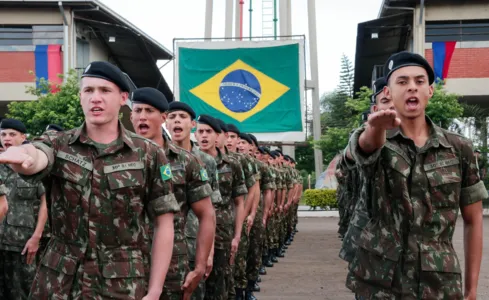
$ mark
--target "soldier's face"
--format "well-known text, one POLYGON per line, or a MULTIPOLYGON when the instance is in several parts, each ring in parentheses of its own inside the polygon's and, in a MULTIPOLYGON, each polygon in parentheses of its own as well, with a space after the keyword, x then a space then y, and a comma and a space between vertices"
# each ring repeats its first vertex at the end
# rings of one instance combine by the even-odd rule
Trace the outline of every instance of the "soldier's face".
POLYGON ((241 153, 248 154, 250 153, 249 150, 251 146, 246 140, 240 139, 240 141, 238 145, 238 147, 241 153))
POLYGON ((197 129, 195 133, 195 136, 198 142, 200 149, 204 151, 207 151, 211 149, 216 147, 216 141, 218 137, 218 135, 209 125, 203 124, 197 124, 197 129))
POLYGON ((223 148, 226 144, 228 137, 228 133, 224 132, 220 132, 222 133, 218 134, 218 137, 216 141, 216 147, 221 148, 223 148))
POLYGON ((26 135, 16 130, 10 129, 2 129, 0 135, 2 146, 6 149, 7 149, 12 146, 20 146, 26 139, 26 135))
POLYGON ((373 107, 373 111, 375 112, 383 110, 394 110, 395 108, 392 99, 387 98, 384 91, 383 91, 378 95, 376 97, 376 103, 373 107))
POLYGON ((154 140, 158 136, 162 136, 162 125, 166 119, 166 114, 161 112, 152 106, 146 104, 134 103, 130 118, 133 126, 137 134, 149 139, 154 140))
POLYGON ((191 119, 191 116, 187 112, 183 111, 171 111, 168 115, 166 122, 166 126, 173 140, 177 142, 183 141, 190 138, 191 129, 195 127, 195 121, 191 119))
POLYGON ((424 117, 424 113, 429 100, 433 95, 433 86, 429 84, 428 74, 424 68, 417 66, 407 66, 399 69, 393 72, 389 79, 388 86, 383 89, 387 98, 392 99, 396 111, 400 116, 401 118, 414 119, 420 117, 424 117))
POLYGON ((81 79, 80 94, 80 101, 85 117, 86 123, 92 125, 99 126, 111 123, 115 125, 118 123, 119 113, 121 106, 125 105, 128 96, 128 92, 122 92, 118 86, 111 82, 100 78, 85 77, 81 79))
POLYGON ((239 138, 237 134, 233 132, 229 132, 228 135, 227 142, 226 140, 226 144, 228 148, 229 149, 236 149, 238 146, 239 138))

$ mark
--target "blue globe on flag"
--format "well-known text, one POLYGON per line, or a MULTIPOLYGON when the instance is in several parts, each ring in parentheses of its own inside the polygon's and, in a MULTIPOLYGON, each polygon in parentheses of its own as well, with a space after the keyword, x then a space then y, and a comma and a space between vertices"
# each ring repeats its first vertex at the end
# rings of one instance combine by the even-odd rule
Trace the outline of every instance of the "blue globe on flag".
POLYGON ((232 112, 239 113, 247 112, 253 109, 259 101, 261 97, 261 87, 259 82, 253 74, 243 69, 239 69, 231 72, 224 77, 219 88, 219 93, 220 99, 224 106, 232 112))

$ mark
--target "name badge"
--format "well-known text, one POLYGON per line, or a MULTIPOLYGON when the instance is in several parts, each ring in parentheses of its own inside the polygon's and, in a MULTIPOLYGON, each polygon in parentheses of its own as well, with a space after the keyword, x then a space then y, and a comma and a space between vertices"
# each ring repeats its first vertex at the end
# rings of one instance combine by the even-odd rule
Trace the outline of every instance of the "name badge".
POLYGON ((122 163, 105 166, 104 167, 104 173, 107 174, 114 172, 124 171, 129 170, 136 170, 143 169, 144 167, 144 163, 139 161, 135 162, 132 162, 122 163))
POLYGON ((93 170, 93 166, 92 163, 86 161, 82 158, 62 151, 60 151, 57 153, 57 157, 71 162, 78 165, 83 168, 87 170, 91 171, 93 170))

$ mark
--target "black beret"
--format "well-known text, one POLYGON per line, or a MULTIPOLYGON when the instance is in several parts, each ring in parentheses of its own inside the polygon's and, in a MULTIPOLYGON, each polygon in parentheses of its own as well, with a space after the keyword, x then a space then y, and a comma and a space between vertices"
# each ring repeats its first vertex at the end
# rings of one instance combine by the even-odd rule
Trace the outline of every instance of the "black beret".
POLYGON ((190 116, 193 121, 196 118, 196 114, 194 110, 187 104, 179 101, 174 101, 169 104, 169 108, 168 112, 179 111, 183 111, 187 112, 190 116))
POLYGON ((29 144, 30 144, 30 141, 28 140, 24 140, 26 141, 22 142, 22 145, 29 144))
POLYGON ((220 128, 218 121, 217 123, 216 119, 211 116, 203 114, 199 116, 197 120, 198 123, 205 124, 209 126, 217 133, 222 133, 221 126, 220 128))
POLYGON ((239 135, 240 139, 242 139, 248 142, 249 144, 253 144, 253 141, 249 135, 245 133, 241 132, 239 135))
POLYGON ((266 152, 264 147, 257 147, 258 150, 261 154, 265 154, 266 152))
POLYGON ((239 135, 240 133, 240 129, 239 131, 238 127, 233 124, 226 124, 228 132, 232 132, 237 134, 239 135))
POLYGON ((417 66, 421 67, 425 69, 428 75, 429 79, 430 86, 435 80, 434 76, 434 72, 431 66, 425 58, 419 54, 413 53, 407 51, 403 51, 392 55, 390 57, 387 61, 384 67, 384 74, 386 74, 386 81, 388 81, 393 72, 401 68, 409 66, 417 66))
POLYGON ((227 126, 221 119, 215 118, 215 119, 219 125, 222 131, 226 133, 228 132, 228 130, 227 126))
POLYGON ((269 148, 263 147, 262 147, 264 150, 266 154, 271 155, 271 152, 269 148))
POLYGON ((169 108, 168 102, 164 94, 158 90, 154 88, 150 87, 142 87, 144 88, 139 88, 133 91, 132 97, 131 99, 133 103, 140 103, 149 105, 157 109, 161 112, 166 112, 169 108))
POLYGON ((85 69, 81 77, 91 77, 103 79, 111 82, 118 86, 123 92, 130 92, 131 90, 129 85, 123 73, 119 68, 112 64, 108 62, 102 61, 96 61, 89 64, 85 69))
POLYGON ((284 154, 284 159, 288 161, 290 161, 291 158, 289 157, 291 156, 285 155, 284 154))
POLYGON ((384 88, 387 84, 385 77, 381 77, 376 80, 372 86, 373 95, 371 97, 371 103, 376 103, 376 97, 382 92, 384 88))
POLYGON ((18 131, 22 133, 27 133, 27 130, 25 126, 21 121, 14 119, 3 119, 0 124, 0 129, 12 129, 18 131))
POLYGON ((279 155, 277 151, 270 151, 270 156, 271 154, 272 158, 276 158, 280 156, 279 155))
POLYGON ((60 132, 61 131, 63 131, 63 128, 61 126, 54 124, 50 124, 46 127, 46 131, 52 130, 60 132))
POLYGON ((256 137, 252 134, 248 134, 252 140, 256 147, 260 146, 259 145, 256 137))

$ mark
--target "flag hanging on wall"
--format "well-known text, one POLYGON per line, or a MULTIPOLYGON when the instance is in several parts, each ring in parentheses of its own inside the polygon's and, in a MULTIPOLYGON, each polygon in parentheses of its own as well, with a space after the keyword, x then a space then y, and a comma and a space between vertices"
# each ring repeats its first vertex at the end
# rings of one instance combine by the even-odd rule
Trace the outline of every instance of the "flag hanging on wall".
MULTIPOLYGON (((58 77, 58 74, 63 74, 62 64, 62 60, 61 45, 36 45, 35 52, 35 74, 38 79, 43 78, 55 84, 59 84, 62 83, 62 79, 58 77)), ((39 87, 39 81, 36 81, 36 86, 39 87)))
POLYGON ((225 122, 235 124, 244 132, 255 133, 259 139, 265 140, 290 141, 303 141, 305 136, 303 119, 304 77, 303 45, 302 40, 281 41, 239 42, 234 41, 193 43, 187 42, 177 43, 176 58, 175 94, 176 100, 187 103, 195 110, 197 115, 208 114, 221 119, 225 122))
POLYGON ((452 41, 447 42, 433 42, 432 45, 434 66, 435 78, 437 82, 443 80, 447 79, 450 64, 453 54, 455 50, 456 42, 452 41))

